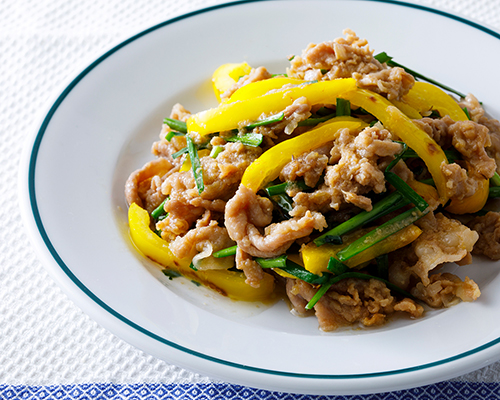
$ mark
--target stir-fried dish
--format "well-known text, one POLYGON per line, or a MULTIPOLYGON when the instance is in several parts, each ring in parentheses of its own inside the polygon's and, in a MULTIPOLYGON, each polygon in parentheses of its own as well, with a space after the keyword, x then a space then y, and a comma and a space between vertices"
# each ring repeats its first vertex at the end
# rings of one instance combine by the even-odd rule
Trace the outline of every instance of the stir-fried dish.
POLYGON ((396 313, 415 319, 423 315, 424 307, 440 308, 478 299, 481 290, 473 280, 439 270, 446 263, 471 264, 473 255, 500 260, 500 212, 486 211, 489 198, 500 196, 500 123, 486 115, 481 103, 471 94, 464 95, 398 63, 384 52, 375 55, 366 42, 347 29, 343 38, 318 44, 311 44, 299 55, 289 57, 289 68, 272 75, 264 66, 252 67, 246 63, 222 64, 213 74, 212 83, 219 104, 214 108, 193 113, 176 103, 151 149, 155 159, 130 175, 125 188, 132 241, 144 255, 157 262, 170 278, 180 274, 235 300, 267 301, 284 292, 295 315, 316 315, 321 330, 328 331, 356 323, 376 327, 396 313))

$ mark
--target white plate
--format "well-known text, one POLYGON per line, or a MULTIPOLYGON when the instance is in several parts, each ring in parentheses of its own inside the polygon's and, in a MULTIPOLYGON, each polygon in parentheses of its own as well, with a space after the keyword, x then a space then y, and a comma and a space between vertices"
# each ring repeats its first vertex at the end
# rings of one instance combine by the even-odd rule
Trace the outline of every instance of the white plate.
POLYGON ((442 380, 482 367, 500 358, 500 280, 495 263, 462 267, 457 273, 475 278, 482 290, 482 297, 471 305, 463 303, 448 310, 431 312, 418 321, 398 320, 379 329, 352 329, 326 334, 319 331, 315 318, 303 319, 292 316, 283 302, 271 307, 229 301, 184 279, 165 280, 157 268, 138 254, 129 242, 123 187, 129 173, 151 159, 150 146, 157 138, 161 124, 174 102, 180 102, 194 112, 216 105, 209 82, 212 71, 221 63, 246 61, 253 66, 265 65, 273 72, 283 72, 288 56, 299 52, 310 42, 319 42, 341 36, 344 28, 351 28, 377 52, 386 51, 400 62, 463 91, 474 92, 492 115, 500 116, 500 101, 489 77, 496 77, 500 58, 500 34, 457 17, 418 6, 380 1, 249 1, 204 10, 167 21, 138 34, 105 53, 73 79, 51 105, 28 148, 21 179, 24 216, 44 264, 77 305, 113 333, 154 356, 210 377, 240 384, 280 391, 323 394, 369 393, 411 387, 442 380))

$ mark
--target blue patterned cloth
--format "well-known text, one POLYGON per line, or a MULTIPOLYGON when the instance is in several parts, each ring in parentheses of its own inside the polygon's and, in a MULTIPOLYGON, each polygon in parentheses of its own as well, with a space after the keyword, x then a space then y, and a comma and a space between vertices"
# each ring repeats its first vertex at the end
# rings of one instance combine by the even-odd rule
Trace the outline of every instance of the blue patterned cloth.
POLYGON ((180 400, 207 400, 211 399, 230 400, 242 399, 249 400, 255 399, 264 400, 278 399, 283 400, 414 400, 452 400, 473 399, 477 400, 490 399, 500 399, 500 383, 448 382, 441 383, 405 390, 375 394, 363 395, 330 396, 320 395, 301 395, 257 389, 223 383, 215 383, 197 384, 193 383, 179 384, 157 384, 153 383, 135 384, 121 384, 103 383, 42 386, 12 385, 0 385, 0 400, 6 400, 132 400, 161 400, 165 399, 180 400))

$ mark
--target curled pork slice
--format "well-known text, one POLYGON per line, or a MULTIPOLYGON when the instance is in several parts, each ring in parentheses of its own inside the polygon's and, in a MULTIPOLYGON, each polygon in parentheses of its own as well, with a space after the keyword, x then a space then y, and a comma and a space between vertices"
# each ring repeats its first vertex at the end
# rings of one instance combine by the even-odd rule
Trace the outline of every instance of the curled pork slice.
POLYGON ((473 94, 468 94, 459 104, 462 108, 466 107, 471 118, 471 120, 488 128, 491 142, 491 146, 486 149, 491 158, 495 159, 497 166, 497 172, 500 171, 500 123, 497 119, 489 118, 478 99, 473 94))
POLYGON ((478 100, 475 96, 471 94, 467 94, 465 98, 460 100, 459 104, 462 109, 467 108, 468 113, 472 121, 477 122, 484 116, 485 112, 483 108, 478 100))
POLYGON ((459 121, 449 127, 449 134, 452 138, 452 144, 462 155, 465 160, 469 162, 473 170, 477 173, 488 179, 492 177, 496 169, 496 161, 489 157, 485 149, 491 145, 491 140, 486 127, 471 121, 459 121))
POLYGON ((500 213, 496 212, 489 212, 485 215, 476 217, 467 223, 468 227, 479 234, 479 238, 473 249, 473 254, 484 255, 493 260, 500 260, 500 213))
POLYGON ((414 122, 421 128, 434 138, 439 145, 445 149, 453 146, 462 155, 464 166, 457 163, 442 164, 441 169, 447 180, 447 194, 449 198, 454 199, 461 200, 474 194, 478 188, 481 180, 488 179, 492 177, 497 167, 495 160, 487 153, 487 149, 492 143, 488 128, 481 124, 471 121, 453 121, 450 117, 446 116, 444 118, 438 119, 425 118, 414 122))
POLYGON ((297 180, 297 178, 303 177, 305 184, 310 187, 315 187, 328 163, 328 156, 319 154, 315 151, 304 153, 284 166, 280 174, 280 179, 283 181, 292 182, 297 180))
POLYGON ((413 120, 413 123, 417 125, 420 129, 424 130, 427 134, 435 140, 438 145, 444 149, 446 149, 450 147, 452 143, 449 135, 448 130, 451 125, 456 122, 447 115, 442 118, 431 118, 427 117, 417 120, 413 120))
POLYGON ((245 146, 240 143, 228 143, 224 145, 224 149, 215 159, 209 156, 200 158, 203 172, 204 188, 203 193, 199 193, 191 170, 174 173, 165 180, 161 187, 162 194, 169 199, 165 203, 164 209, 168 214, 166 218, 156 225, 162 232, 162 237, 166 240, 173 240, 176 236, 185 234, 196 220, 207 210, 223 213, 227 201, 236 191, 244 171, 261 153, 261 149, 245 146))
POLYGON ((421 300, 426 302, 430 306, 436 308, 445 307, 449 307, 454 305, 461 301, 470 302, 474 301, 481 295, 478 285, 472 280, 467 277, 463 281, 456 276, 450 273, 440 273, 431 275, 427 286, 420 282, 410 291, 412 295, 421 300))
POLYGON ((307 210, 316 211, 325 214, 332 210, 331 204, 333 196, 333 190, 323 183, 318 189, 312 192, 305 192, 299 191, 293 195, 293 208, 289 215, 294 216, 303 215, 307 210))
POLYGON ((161 237, 169 242, 173 240, 177 237, 186 234, 189 230, 192 224, 205 212, 205 208, 201 207, 196 207, 190 204, 187 204, 180 199, 176 198, 170 198, 165 203, 164 208, 167 213, 165 218, 157 222, 156 227, 161 233, 161 237))
POLYGON ((325 183, 332 193, 331 207, 337 211, 343 202, 351 203, 369 212, 372 208, 371 200, 363 195, 368 192, 380 193, 386 191, 384 170, 393 158, 402 148, 400 144, 392 141, 390 131, 373 126, 365 129, 356 135, 352 134, 346 129, 342 130, 331 151, 330 165, 326 168, 325 183))
POLYGON ((480 124, 488 128, 491 142, 491 146, 486 149, 488 155, 496 161, 497 168, 496 169, 497 172, 500 172, 500 122, 495 119, 491 119, 486 116, 481 116, 479 122, 480 124))
POLYGON ((158 157, 168 158, 171 163, 175 165, 182 165, 182 157, 173 158, 172 155, 178 151, 186 147, 186 140, 184 136, 174 136, 169 142, 165 138, 166 133, 160 140, 153 143, 151 150, 152 154, 158 157))
POLYGON ((179 167, 174 167, 168 159, 164 158, 158 158, 149 162, 140 169, 136 170, 130 175, 125 184, 125 196, 128 204, 136 203, 150 213, 166 198, 161 191, 161 186, 164 180, 171 174, 176 172, 179 167))
MULTIPOLYGON (((224 149, 215 159, 209 156, 203 157, 200 160, 202 165, 203 175, 203 179, 205 188, 201 194, 194 194, 204 199, 214 200, 219 199, 226 201, 232 197, 238 188, 242 176, 247 167, 260 156, 262 150, 257 147, 251 147, 238 143, 228 143, 224 145, 224 149)), ((192 181, 194 186, 194 177, 192 181)))
POLYGON ((176 236, 185 234, 190 228, 193 223, 207 210, 221 213, 224 211, 225 201, 221 199, 208 199, 200 196, 195 186, 193 175, 191 171, 184 171, 174 173, 163 182, 161 190, 167 199, 164 205, 164 209, 167 213, 167 217, 157 223, 157 227, 162 233, 162 238, 168 241, 174 240, 176 236))
POLYGON ((453 121, 448 115, 440 119, 425 118, 413 121, 434 139, 442 148, 446 149, 452 146, 456 149, 471 166, 475 172, 489 179, 493 174, 496 167, 495 161, 488 156, 486 149, 491 146, 491 140, 487 126, 471 121, 453 121))
POLYGON ((278 223, 271 224, 272 218, 273 204, 269 199, 259 196, 241 184, 235 195, 227 202, 225 210, 225 225, 231 238, 236 241, 239 248, 250 255, 256 257, 274 257, 284 253, 296 239, 302 238, 310 235, 314 229, 321 230, 326 227, 326 222, 322 214, 315 212, 307 211, 305 215, 278 223))
POLYGON ((257 288, 260 286, 260 282, 264 277, 264 273, 260 265, 248 254, 238 248, 235 256, 236 267, 244 272, 246 278, 245 283, 253 287, 257 288))
POLYGON ((225 228, 218 225, 217 220, 210 220, 211 216, 209 211, 206 211, 203 217, 197 221, 196 227, 188 231, 185 235, 176 237, 176 239, 170 243, 170 249, 175 256, 179 258, 187 257, 194 249, 199 252, 203 250, 206 242, 211 243, 213 252, 232 246, 234 243, 229 237, 225 228))
POLYGON ((366 40, 358 37, 353 31, 347 29, 343 31, 347 38, 338 38, 332 41, 323 42, 318 44, 309 44, 303 51, 301 55, 294 56, 287 71, 288 76, 306 80, 330 80, 351 77, 353 72, 358 72, 364 74, 381 70, 383 68, 382 64, 375 60, 366 40))
POLYGON ((377 93, 384 94, 390 100, 400 100, 413 86, 415 81, 413 77, 402 68, 398 67, 388 68, 375 72, 369 73, 365 75, 356 72, 352 75, 357 81, 358 87, 370 90, 377 93))
MULTIPOLYGON (((359 322, 366 326, 377 326, 386 322, 387 316, 399 311, 408 313, 413 318, 419 318, 423 313, 423 307, 408 298, 397 300, 383 282, 373 279, 365 280, 348 278, 332 285, 325 295, 321 297, 314 307, 315 314, 318 320, 320 329, 324 331, 333 331, 343 326, 348 326, 354 323, 359 322)), ((319 288, 298 279, 287 279, 286 291, 296 312, 303 315, 306 311, 305 306, 312 298, 319 288)))
POLYGON ((390 99, 399 99, 408 92, 414 83, 414 78, 401 68, 390 68, 376 60, 373 56, 373 52, 368 46, 368 42, 364 39, 360 39, 352 30, 346 29, 344 33, 346 37, 316 44, 309 44, 302 54, 293 58, 287 72, 289 76, 310 81, 315 80, 330 80, 354 77, 359 87, 366 88, 385 95, 390 99))
POLYGON ((423 233, 412 243, 410 248, 404 248, 397 251, 393 254, 394 259, 389 268, 389 281, 404 289, 408 289, 413 279, 418 279, 425 287, 431 283, 430 272, 444 263, 466 261, 471 260, 469 256, 478 238, 478 234, 458 221, 446 217, 440 213, 436 215, 430 213, 415 223, 422 229, 423 233))
POLYGON ((282 140, 288 139, 290 134, 298 134, 303 128, 297 128, 299 123, 311 116, 311 106, 306 97, 300 97, 294 101, 291 105, 287 106, 283 112, 284 114, 282 121, 276 122, 271 124, 258 127, 254 129, 254 133, 259 133, 263 135, 265 140, 263 148, 267 148, 271 147, 282 140))

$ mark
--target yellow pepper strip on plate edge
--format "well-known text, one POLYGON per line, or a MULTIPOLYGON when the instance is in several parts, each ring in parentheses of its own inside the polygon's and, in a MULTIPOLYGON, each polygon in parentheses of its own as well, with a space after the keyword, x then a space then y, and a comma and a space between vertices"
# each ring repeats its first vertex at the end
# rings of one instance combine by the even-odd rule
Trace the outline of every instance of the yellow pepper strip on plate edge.
POLYGON ((253 301, 266 301, 272 299, 274 295, 274 278, 270 275, 266 273, 260 283, 260 288, 255 288, 250 286, 245 283, 245 275, 241 272, 225 270, 200 270, 196 271, 190 268, 192 257, 190 256, 180 259, 176 258, 170 250, 168 242, 156 235, 150 228, 150 217, 147 211, 135 203, 132 203, 129 208, 128 217, 131 237, 133 242, 140 251, 147 257, 161 265, 167 268, 175 270, 187 278, 191 279, 213 289, 222 294, 234 300, 253 301))

